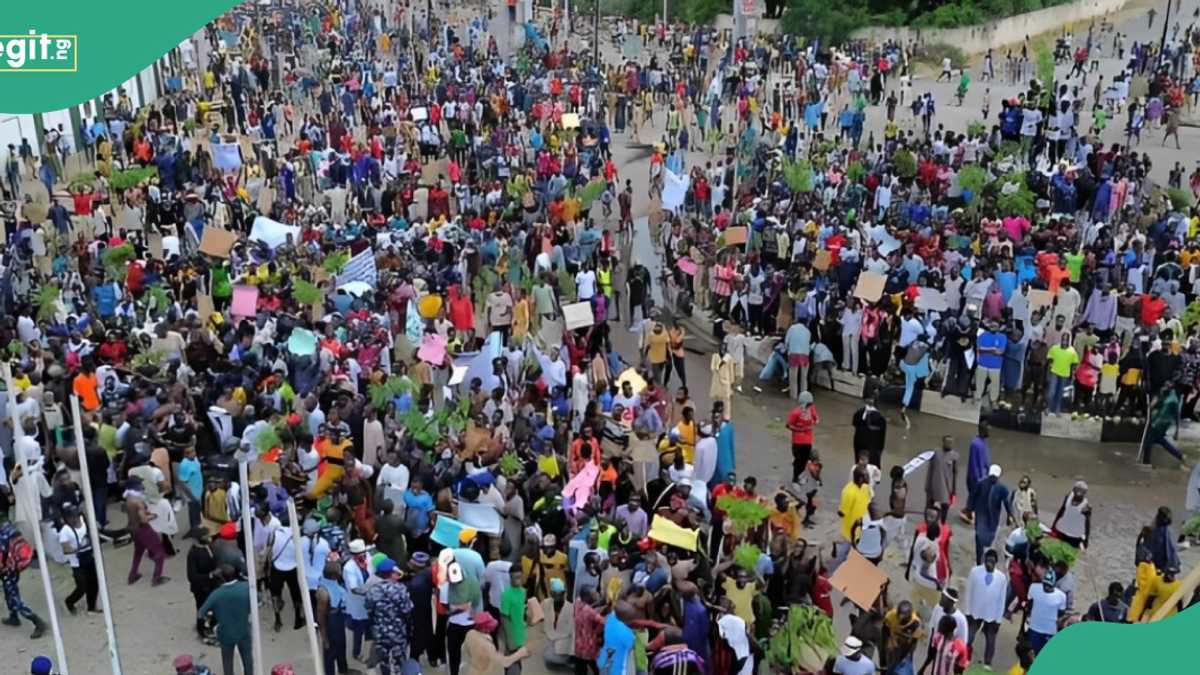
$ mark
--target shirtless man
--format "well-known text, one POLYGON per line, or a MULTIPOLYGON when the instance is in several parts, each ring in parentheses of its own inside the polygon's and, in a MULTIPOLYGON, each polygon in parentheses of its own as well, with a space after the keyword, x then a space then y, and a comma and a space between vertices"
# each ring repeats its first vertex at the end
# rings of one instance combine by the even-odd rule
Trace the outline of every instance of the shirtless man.
POLYGON ((162 536, 149 525, 158 516, 150 512, 143 494, 141 480, 131 479, 127 484, 125 494, 126 506, 133 542, 135 547, 128 579, 130 585, 136 583, 142 576, 138 571, 144 554, 148 552, 151 559, 154 563, 154 570, 152 578, 152 586, 158 586, 170 580, 162 574, 167 555, 162 543, 162 536))

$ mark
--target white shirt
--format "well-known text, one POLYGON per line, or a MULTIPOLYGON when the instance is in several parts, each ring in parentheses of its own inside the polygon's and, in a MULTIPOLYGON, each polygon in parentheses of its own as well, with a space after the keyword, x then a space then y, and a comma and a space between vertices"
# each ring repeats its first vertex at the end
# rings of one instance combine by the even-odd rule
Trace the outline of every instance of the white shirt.
POLYGON ((1036 135, 1036 130, 1038 125, 1042 119, 1042 114, 1039 110, 1033 109, 1027 109, 1023 112, 1022 119, 1022 123, 1020 133, 1024 136, 1032 136, 1036 135))
POLYGON ((252 524, 253 542, 255 550, 264 550, 268 543, 271 534, 281 527, 281 523, 278 518, 273 515, 270 516, 268 521, 265 525, 259 517, 256 515, 252 517, 252 524))
POLYGON ((487 563, 484 573, 484 584, 488 586, 488 601, 492 607, 499 608, 501 603, 501 596, 510 586, 510 572, 513 562, 500 560, 487 563))
POLYGON ((313 537, 302 537, 301 543, 302 553, 304 557, 306 578, 310 589, 315 589, 319 581, 322 577, 325 564, 330 552, 330 545, 321 536, 313 537))
POLYGON ((594 272, 589 270, 579 271, 575 278, 577 289, 577 296, 580 301, 591 299, 595 295, 596 277, 594 272))
POLYGON ((1028 597, 1032 604, 1028 620, 1028 626, 1030 630, 1047 635, 1053 635, 1057 633, 1059 612, 1065 610, 1067 603, 1067 595, 1055 587, 1049 594, 1044 589, 1044 584, 1038 583, 1029 588, 1028 597))
POLYGON ((86 525, 82 521, 77 529, 68 524, 64 524, 58 532, 58 541, 63 547, 68 564, 73 568, 78 568, 80 564, 77 553, 92 551, 92 546, 86 525), (76 553, 65 553, 67 545, 72 546, 76 553))
POLYGON ((408 489, 410 478, 410 472, 407 466, 402 464, 395 466, 389 464, 385 464, 380 468, 377 486, 382 489, 389 487, 393 490, 401 493, 408 489))
POLYGON ((271 554, 272 566, 277 570, 283 572, 289 572, 297 568, 297 562, 295 552, 295 545, 290 527, 280 527, 276 529, 274 538, 272 542, 271 554))
POLYGON ((367 619, 367 613, 365 605, 365 595, 353 591, 365 585, 373 569, 368 557, 368 572, 364 573, 358 566, 357 562, 352 557, 343 564, 343 584, 348 592, 346 598, 346 611, 353 619, 367 619))
POLYGON ((755 671, 753 658, 751 654, 747 634, 746 622, 735 614, 724 614, 717 622, 719 633, 728 643, 734 654, 736 659, 746 658, 742 668, 737 675, 752 675, 755 671))
POLYGON ((969 572, 966 589, 966 613, 974 619, 992 623, 1000 622, 1003 618, 1004 609, 1008 585, 1008 579, 998 568, 989 575, 984 565, 977 565, 969 572))
POLYGON ((710 436, 699 439, 694 448, 694 471, 693 476, 695 480, 707 484, 712 478, 715 471, 718 451, 717 440, 710 436))
MULTIPOLYGON (((966 643, 968 638, 968 623, 966 617, 962 611, 956 608, 951 616, 953 617, 956 623, 954 638, 959 639, 966 643)), ((929 625, 935 626, 939 623, 941 618, 946 615, 940 604, 933 608, 929 625)))

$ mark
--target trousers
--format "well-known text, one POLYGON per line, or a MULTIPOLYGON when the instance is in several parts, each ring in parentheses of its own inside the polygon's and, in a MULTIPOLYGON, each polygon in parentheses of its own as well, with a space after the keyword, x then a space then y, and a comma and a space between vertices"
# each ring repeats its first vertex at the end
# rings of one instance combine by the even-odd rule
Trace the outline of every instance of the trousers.
POLYGON ((335 675, 335 673, 344 673, 348 672, 346 629, 346 615, 341 610, 329 612, 326 619, 326 632, 328 636, 329 647, 323 650, 324 672, 328 675, 335 675))
POLYGON ((19 585, 19 574, 2 574, 0 577, 2 583, 5 600, 10 615, 18 615, 28 620, 33 620, 35 616, 34 612, 24 603, 20 594, 19 585))
POLYGON ((223 671, 224 675, 235 675, 234 666, 234 650, 236 649, 241 659, 244 675, 253 675, 253 667, 252 638, 248 636, 236 642, 220 644, 223 671))

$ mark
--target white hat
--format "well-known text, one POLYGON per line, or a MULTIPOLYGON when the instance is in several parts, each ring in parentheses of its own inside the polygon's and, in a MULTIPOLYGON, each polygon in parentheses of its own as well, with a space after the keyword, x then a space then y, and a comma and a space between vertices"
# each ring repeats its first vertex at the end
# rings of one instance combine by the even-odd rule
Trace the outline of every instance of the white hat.
POLYGON ((992 464, 989 468, 988 475, 991 476, 998 477, 1002 475, 1002 470, 1000 466, 996 464, 992 464))
POLYGON ((355 539, 349 542, 349 552, 352 554, 361 554, 366 552, 367 548, 365 543, 362 539, 355 539))
POLYGON ((863 646, 861 640, 853 636, 848 636, 844 641, 841 647, 841 652, 843 656, 849 657, 861 652, 863 646))

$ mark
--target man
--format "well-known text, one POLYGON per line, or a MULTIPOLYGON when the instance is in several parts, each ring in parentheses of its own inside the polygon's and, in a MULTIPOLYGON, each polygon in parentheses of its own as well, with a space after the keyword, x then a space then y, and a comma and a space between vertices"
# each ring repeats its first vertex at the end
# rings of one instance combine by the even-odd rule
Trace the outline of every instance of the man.
POLYGON ((977 487, 974 502, 976 513, 975 531, 976 549, 976 564, 982 564, 984 552, 991 548, 1002 521, 1003 514, 1007 512, 1008 522, 1016 522, 1016 517, 1012 504, 1012 495, 1010 489, 999 481, 1002 471, 1001 466, 993 464, 989 467, 987 476, 977 487))
POLYGON ((876 407, 877 400, 875 394, 871 393, 864 400, 864 405, 856 411, 852 419, 854 430, 853 445, 854 457, 851 461, 856 461, 859 452, 865 450, 868 454, 869 463, 874 466, 881 467, 882 451, 886 444, 887 424, 886 420, 876 407))
POLYGON ((996 639, 1006 606, 1008 587, 1008 578, 996 568, 1000 555, 991 548, 984 555, 982 565, 976 565, 969 573, 966 586, 968 627, 969 631, 966 643, 969 649, 973 648, 973 642, 978 633, 982 630, 985 642, 983 662, 990 670, 995 652, 996 639))
POLYGON ((988 320, 984 322, 985 330, 979 336, 977 340, 978 362, 975 373, 974 399, 980 400, 985 387, 988 392, 989 401, 994 405, 999 399, 1001 384, 1001 369, 1007 344, 1007 337, 996 322, 988 320))
POLYGON ((974 498, 979 484, 986 478, 988 470, 991 465, 990 455, 987 443, 990 429, 986 419, 979 422, 977 435, 972 441, 969 447, 967 474, 967 502, 964 506, 960 516, 965 523, 974 523, 974 498))
POLYGON ((9 616, 0 622, 9 626, 19 626, 22 617, 35 625, 30 639, 39 639, 44 633, 48 625, 24 603, 20 595, 19 582, 20 573, 31 561, 35 554, 32 545, 27 542, 23 545, 26 556, 19 559, 9 557, 10 553, 17 554, 17 547, 13 546, 14 540, 19 539, 25 541, 12 522, 7 520, 8 500, 11 494, 6 487, 0 493, 0 509, 5 520, 0 525, 0 582, 2 582, 6 605, 9 611, 9 616))
POLYGON ((575 636, 574 609, 566 600, 565 585, 560 579, 552 579, 551 584, 551 596, 542 601, 543 621, 547 644, 544 654, 544 660, 548 669, 555 668, 570 668, 573 662, 575 636))
POLYGON ((1035 654, 1039 653, 1049 640, 1058 632, 1059 620, 1065 612, 1067 604, 1066 594, 1054 586, 1057 580, 1054 570, 1048 570, 1043 575, 1042 582, 1031 586, 1028 592, 1029 604, 1026 639, 1035 654))
POLYGON ((910 601, 902 600, 897 606, 892 608, 884 615, 882 635, 882 656, 880 666, 888 673, 912 672, 912 657, 917 643, 923 636, 922 624, 910 601))
POLYGON ((330 674, 351 672, 348 667, 346 652, 346 599, 347 591, 341 583, 340 567, 336 562, 330 561, 325 564, 322 575, 313 591, 314 597, 314 618, 317 624, 323 652, 324 672, 330 674))
POLYGON ((939 513, 939 520, 945 524, 950 504, 956 494, 958 453, 953 448, 953 436, 945 435, 942 439, 942 446, 940 450, 935 452, 928 465, 925 488, 927 508, 937 509, 939 513))
POLYGON ((414 634, 412 627, 414 604, 405 585, 400 580, 395 561, 384 559, 377 565, 376 574, 380 581, 367 589, 365 602, 369 623, 375 627, 375 646, 380 659, 378 666, 382 675, 399 675, 398 667, 409 654, 410 639, 414 634))
POLYGON ((783 339, 787 349, 788 359, 788 376, 789 398, 796 401, 799 392, 808 391, 808 370, 811 351, 811 333, 809 329, 804 323, 797 321, 790 326, 783 339))
POLYGON ((853 544, 854 527, 867 513, 871 499, 867 473, 862 467, 855 467, 851 480, 843 489, 839 506, 838 514, 841 518, 841 535, 847 541, 853 544))
POLYGON ((938 625, 945 616, 953 619, 955 623, 953 637, 966 643, 969 636, 969 625, 966 615, 958 608, 959 592, 953 588, 944 588, 938 602, 937 606, 933 608, 930 618, 930 625, 938 625))
POLYGON ((128 480, 125 496, 127 512, 134 545, 134 552, 128 577, 128 582, 131 586, 141 578, 139 570, 143 555, 148 553, 154 565, 151 586, 156 587, 168 581, 169 577, 163 576, 163 569, 167 553, 163 545, 162 536, 151 527, 151 521, 157 518, 157 514, 151 512, 142 493, 142 482, 134 477, 128 480))
POLYGON ((235 647, 241 658, 244 675, 254 674, 253 664, 252 643, 249 621, 251 606, 249 587, 247 582, 239 579, 232 567, 228 565, 221 565, 217 572, 217 578, 221 583, 208 597, 197 612, 198 619, 202 619, 211 611, 214 615, 218 626, 217 633, 217 641, 221 648, 223 671, 224 675, 234 675, 233 658, 235 647))
POLYGON ((58 540, 71 568, 76 587, 64 601, 70 614, 77 614, 75 604, 86 596, 88 611, 93 613, 98 611, 96 604, 99 589, 99 585, 93 557, 94 553, 93 540, 88 528, 84 523, 79 507, 74 504, 67 504, 62 508, 61 513, 64 523, 58 533, 58 540))
POLYGON ((1129 607, 1124 601, 1124 586, 1119 582, 1113 582, 1108 586, 1107 597, 1093 604, 1084 616, 1084 621, 1096 621, 1118 623, 1127 623, 1127 618, 1129 607))
POLYGON ((1173 384, 1169 383, 1163 387, 1153 407, 1149 423, 1149 428, 1146 434, 1142 452, 1142 462, 1147 465, 1152 464, 1151 456, 1154 445, 1160 445, 1179 461, 1181 469, 1187 470, 1187 465, 1180 451, 1168 438, 1169 431, 1180 420, 1180 400, 1173 384))
POLYGON ((833 661, 832 672, 838 675, 874 675, 878 668, 871 658, 862 653, 863 647, 862 641, 854 636, 848 636, 843 642, 840 648, 840 653, 833 661))

